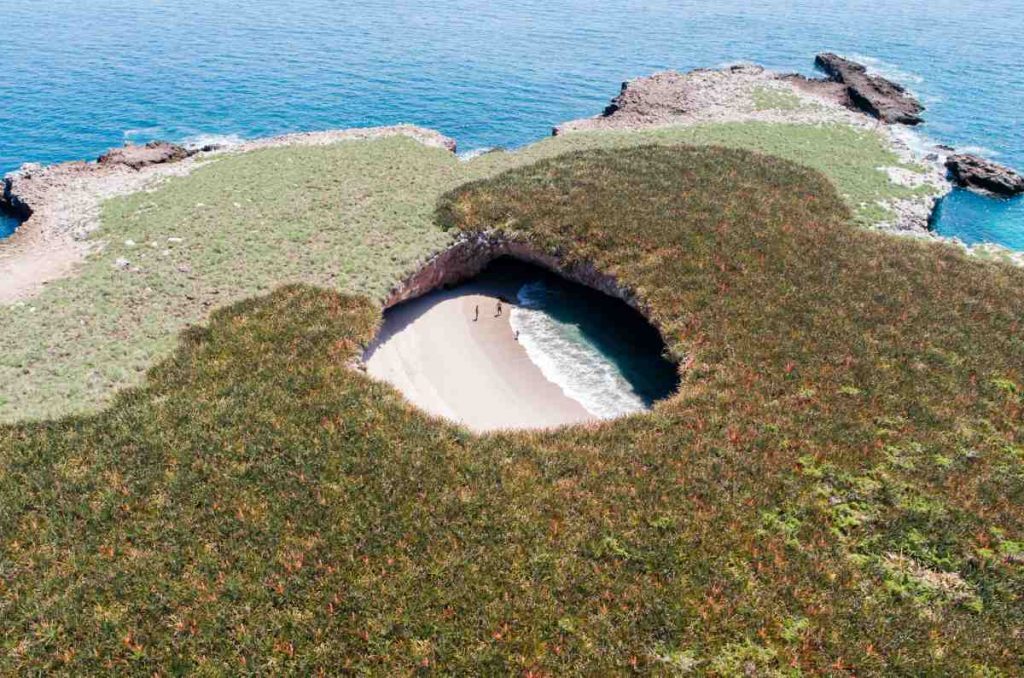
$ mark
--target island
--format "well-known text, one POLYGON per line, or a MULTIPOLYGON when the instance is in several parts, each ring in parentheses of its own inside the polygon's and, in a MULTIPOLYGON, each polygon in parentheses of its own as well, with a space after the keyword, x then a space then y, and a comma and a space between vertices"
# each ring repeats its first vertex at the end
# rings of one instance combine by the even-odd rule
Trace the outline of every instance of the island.
MULTIPOLYGON (((798 673, 1014 675, 1024 650, 1024 343, 1024 271, 1018 254, 941 239, 927 228, 935 203, 957 182, 990 192, 1016 189, 1013 172, 939 148, 919 156, 904 139, 904 126, 927 114, 908 91, 834 55, 822 55, 823 78, 776 73, 751 64, 630 80, 602 114, 557 126, 554 135, 524 148, 460 159, 450 138, 413 126, 312 133, 195 150, 164 142, 113 150, 93 162, 24 167, 5 179, 3 202, 26 220, 0 247, 0 323, 5 349, 0 360, 0 582, 5 672, 489 674, 794 675, 798 673), (675 372, 674 391, 643 410, 604 420, 581 415, 565 426, 471 427, 404 397, 400 377, 385 383, 367 363, 396 309, 479 280, 488 267, 512 259, 615 300, 654 329, 675 372)), ((516 304, 506 290, 480 287, 474 293, 516 304)), ((501 340, 502 360, 520 360, 523 349, 501 340)), ((467 377, 422 370, 431 379, 467 377)))

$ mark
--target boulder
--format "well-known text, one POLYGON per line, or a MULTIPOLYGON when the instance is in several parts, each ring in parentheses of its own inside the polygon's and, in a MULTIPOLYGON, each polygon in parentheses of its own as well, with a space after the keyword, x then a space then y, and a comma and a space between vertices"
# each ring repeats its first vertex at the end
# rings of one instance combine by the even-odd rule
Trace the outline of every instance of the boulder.
POLYGON ((129 144, 119 148, 112 149, 100 156, 97 161, 100 165, 109 166, 124 166, 137 170, 150 165, 181 161, 194 153, 181 146, 167 142, 159 141, 153 141, 141 146, 129 144))
POLYGON ((999 196, 1012 196, 1024 193, 1024 176, 1007 167, 975 155, 967 154, 955 154, 949 156, 946 161, 946 166, 956 184, 962 187, 999 196))
POLYGON ((823 53, 816 57, 815 64, 834 81, 845 85, 849 99, 855 107, 887 123, 897 123, 915 125, 924 121, 921 115, 925 107, 902 86, 885 78, 875 75, 868 74, 865 66, 832 53, 823 53))

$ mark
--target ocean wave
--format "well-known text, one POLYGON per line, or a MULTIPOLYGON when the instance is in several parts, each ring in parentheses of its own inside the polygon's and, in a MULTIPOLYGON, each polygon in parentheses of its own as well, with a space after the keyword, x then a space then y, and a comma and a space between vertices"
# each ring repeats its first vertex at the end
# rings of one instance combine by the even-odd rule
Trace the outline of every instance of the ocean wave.
POLYGON ((858 54, 852 54, 849 58, 864 65, 869 74, 878 75, 906 86, 913 84, 918 85, 924 83, 924 78, 920 75, 903 69, 895 65, 875 57, 858 54))
POLYGON ((469 161, 475 158, 483 155, 494 150, 494 147, 479 147, 460 152, 457 155, 458 159, 464 162, 469 161))
POLYGON ((163 137, 164 128, 157 126, 152 126, 148 127, 142 127, 123 130, 122 134, 124 141, 133 143, 146 142, 163 137))
POLYGON ((215 134, 198 134, 186 137, 179 142, 188 149, 198 149, 207 146, 235 146, 240 145, 245 142, 244 138, 236 134, 219 135, 215 134))
POLYGON ((614 364, 583 337, 575 326, 560 322, 540 309, 551 291, 541 282, 524 284, 517 295, 520 305, 511 309, 510 320, 513 330, 519 333, 519 340, 531 361, 536 364, 546 378, 560 387, 567 396, 580 403, 590 413, 598 418, 609 419, 646 410, 645 404, 614 364))
POLYGON ((984 146, 971 145, 957 147, 957 152, 977 155, 989 158, 993 158, 1001 155, 1002 154, 998 151, 984 146))
POLYGON ((922 157, 931 153, 946 153, 940 147, 941 143, 925 134, 919 130, 904 126, 892 126, 889 129, 891 135, 913 151, 918 156, 922 157))

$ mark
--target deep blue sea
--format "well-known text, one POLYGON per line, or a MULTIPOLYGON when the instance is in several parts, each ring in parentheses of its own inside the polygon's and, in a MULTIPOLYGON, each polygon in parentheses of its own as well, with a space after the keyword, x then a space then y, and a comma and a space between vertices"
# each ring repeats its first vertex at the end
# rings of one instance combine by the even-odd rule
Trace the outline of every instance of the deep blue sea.
MULTIPOLYGON (((553 124, 599 112, 623 80, 666 68, 685 69, 750 60, 778 69, 811 72, 814 54, 826 49, 861 58, 911 87, 928 104, 927 124, 919 131, 936 141, 976 148, 998 160, 1024 168, 1024 46, 1024 15, 1020 0, 523 0, 391 0, 384 2, 305 0, 0 0, 0 173, 27 161, 50 162, 95 156, 112 145, 155 138, 181 140, 215 136, 255 137, 292 131, 407 122, 433 127, 457 139, 462 149, 522 145, 547 135, 553 124)), ((943 205, 937 229, 972 242, 989 240, 1024 250, 1024 201, 994 201, 958 192, 943 205)))

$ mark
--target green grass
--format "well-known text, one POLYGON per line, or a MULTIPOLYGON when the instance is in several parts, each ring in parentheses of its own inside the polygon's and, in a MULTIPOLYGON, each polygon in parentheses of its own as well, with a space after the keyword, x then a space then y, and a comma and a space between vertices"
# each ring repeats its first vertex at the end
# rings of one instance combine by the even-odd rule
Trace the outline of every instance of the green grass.
POLYGON ((752 92, 752 99, 755 110, 760 111, 774 110, 785 111, 794 111, 800 109, 803 103, 799 96, 790 91, 786 90, 764 87, 757 87, 752 92))
POLYGON ((648 147, 564 155, 460 188, 442 200, 437 218, 448 233, 496 229, 613 272, 637 291, 685 367, 680 393, 651 412, 593 428, 479 437, 417 413, 392 389, 345 367, 380 321, 372 301, 296 285, 217 311, 206 328, 186 331, 176 353, 99 415, 0 428, 0 673, 293 673, 599 675, 631 673, 1013 675, 1024 650, 1024 513, 1024 343, 1020 338, 1024 271, 970 260, 956 252, 852 228, 849 207, 823 176, 787 162, 728 149, 648 147))
POLYGON ((575 134, 541 141, 515 153, 492 153, 463 164, 442 150, 426 148, 406 138, 266 150, 216 160, 186 178, 171 180, 157 190, 107 202, 95 239, 108 243, 103 251, 85 262, 74 277, 54 283, 24 306, 0 308, 0 422, 99 411, 120 388, 141 383, 147 369, 172 351, 179 330, 205 320, 212 309, 297 281, 376 298, 450 239, 432 223, 431 214, 438 196, 457 185, 572 150, 628 147, 640 144, 715 144, 763 151, 820 170, 834 182, 862 224, 886 216, 878 202, 913 193, 890 183, 879 167, 899 164, 874 133, 843 126, 731 124, 630 133, 575 134), (140 274, 114 270, 113 261, 124 257, 143 270, 140 274))

